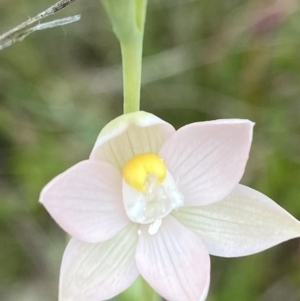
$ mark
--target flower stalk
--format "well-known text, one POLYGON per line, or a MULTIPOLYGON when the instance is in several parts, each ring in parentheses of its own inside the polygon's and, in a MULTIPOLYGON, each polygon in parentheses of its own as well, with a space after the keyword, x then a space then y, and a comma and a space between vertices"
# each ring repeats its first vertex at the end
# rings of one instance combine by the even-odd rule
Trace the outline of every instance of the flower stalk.
POLYGON ((140 94, 141 82, 142 44, 142 39, 136 39, 136 40, 128 42, 121 43, 122 60, 123 70, 123 80, 124 98, 124 102, 123 106, 124 114, 134 112, 140 110, 140 94))
POLYGON ((115 34, 119 40, 121 48, 123 71, 124 103, 124 114, 139 111, 140 107, 141 69, 142 71, 142 55, 143 45, 144 27, 146 15, 147 0, 102 0, 105 8, 111 20, 115 34))

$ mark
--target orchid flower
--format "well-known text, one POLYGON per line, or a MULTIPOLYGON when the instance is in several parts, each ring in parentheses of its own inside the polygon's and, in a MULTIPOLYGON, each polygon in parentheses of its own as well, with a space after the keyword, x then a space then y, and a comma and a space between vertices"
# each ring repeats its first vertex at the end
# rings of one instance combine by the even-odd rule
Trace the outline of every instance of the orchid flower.
POLYGON ((139 274, 164 298, 171 301, 200 301, 206 299, 210 281, 210 261, 209 254, 226 257, 244 256, 259 252, 284 241, 300 236, 300 223, 268 197, 248 187, 238 184, 244 172, 252 140, 253 122, 240 119, 229 119, 192 123, 175 131, 172 125, 149 113, 141 111, 120 116, 108 124, 101 132, 90 155, 90 159, 77 164, 51 181, 42 191, 40 201, 46 208, 55 221, 72 237, 65 251, 61 265, 59 301, 97 301, 112 298, 130 286, 139 274))

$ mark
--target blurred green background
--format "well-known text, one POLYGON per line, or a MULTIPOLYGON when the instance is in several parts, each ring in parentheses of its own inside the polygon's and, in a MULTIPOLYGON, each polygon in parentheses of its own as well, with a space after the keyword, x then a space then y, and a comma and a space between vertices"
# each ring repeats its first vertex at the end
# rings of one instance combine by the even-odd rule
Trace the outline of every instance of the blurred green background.
MULTIPOLYGON (((79 161, 88 158, 98 133, 105 124, 122 113, 122 83, 120 67, 120 50, 100 0, 78 0, 53 19, 82 13, 81 21, 65 26, 34 33, 23 41, 0 52, 0 301, 56 301, 60 261, 66 242, 65 235, 38 202, 39 192, 50 179, 79 161)), ((189 122, 223 118, 248 118, 256 123, 251 156, 242 182, 268 195, 300 220, 300 14, 298 1, 289 0, 268 1, 262 0, 149 0, 145 37, 142 97, 142 109, 153 113, 179 127, 189 122)), ((280 245, 262 253, 243 258, 227 259, 212 257, 212 281, 208 301, 300 301, 300 245, 297 239, 280 245)), ((0 29, 3 33, 54 4, 55 0, 0 0, 0 29)))

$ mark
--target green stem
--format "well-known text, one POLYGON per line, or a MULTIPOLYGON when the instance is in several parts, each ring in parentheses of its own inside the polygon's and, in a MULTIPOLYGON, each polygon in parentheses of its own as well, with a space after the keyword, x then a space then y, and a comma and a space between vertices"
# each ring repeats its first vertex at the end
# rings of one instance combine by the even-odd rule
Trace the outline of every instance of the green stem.
POLYGON ((124 103, 123 108, 125 114, 132 112, 139 111, 140 107, 140 97, 141 81, 142 59, 143 39, 143 35, 140 35, 134 39, 130 40, 121 41, 122 62, 123 66, 123 76, 124 98, 124 103))
POLYGON ((144 28, 146 16, 147 0, 102 0, 105 8, 112 22, 114 32, 119 40, 121 45, 123 68, 124 105, 124 113, 139 111, 140 107, 141 70, 142 68, 142 56, 143 44, 144 28))

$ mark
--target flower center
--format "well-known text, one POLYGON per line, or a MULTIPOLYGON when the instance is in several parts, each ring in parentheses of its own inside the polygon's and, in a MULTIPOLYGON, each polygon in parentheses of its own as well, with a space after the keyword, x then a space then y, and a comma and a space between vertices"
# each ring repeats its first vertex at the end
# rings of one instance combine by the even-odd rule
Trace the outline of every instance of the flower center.
POLYGON ((155 234, 161 225, 161 219, 170 213, 174 209, 183 205, 183 198, 177 188, 176 182, 172 176, 168 171, 163 159, 157 155, 152 153, 146 153, 135 156, 126 163, 123 169, 123 200, 126 212, 129 218, 134 222, 144 224, 150 224, 148 232, 151 234, 155 234))
POLYGON ((133 187, 139 191, 146 192, 150 185, 149 182, 149 177, 155 177, 158 183, 161 184, 166 177, 167 169, 162 158, 155 154, 151 153, 146 153, 135 156, 126 163, 123 169, 123 177, 126 182, 133 187))

